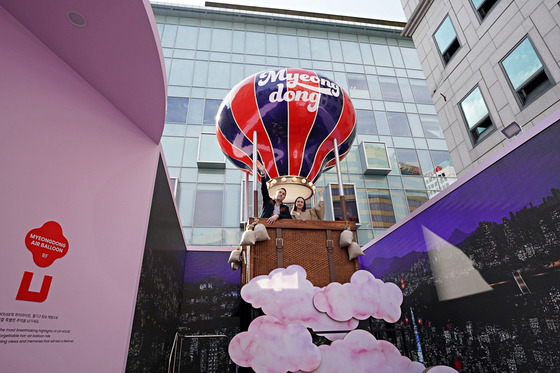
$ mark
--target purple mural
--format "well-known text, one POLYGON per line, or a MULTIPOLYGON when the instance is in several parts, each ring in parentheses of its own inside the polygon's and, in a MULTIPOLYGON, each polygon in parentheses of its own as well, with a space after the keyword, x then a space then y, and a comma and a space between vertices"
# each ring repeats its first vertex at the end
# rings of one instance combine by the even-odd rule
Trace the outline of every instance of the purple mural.
POLYGON ((557 140, 560 136, 560 122, 556 122, 429 206, 373 244, 360 259, 361 268, 366 269, 382 280, 396 283, 404 291, 403 315, 397 325, 404 328, 410 350, 425 361, 427 366, 441 364, 471 372, 499 372, 508 371, 541 372, 560 367, 560 358, 555 347, 560 341, 560 208, 560 147, 557 140))
POLYGON ((177 366, 180 371, 235 372, 236 368, 229 357, 227 351, 229 340, 239 332, 246 312, 241 308, 245 305, 240 302, 240 271, 233 271, 228 261, 230 251, 187 251, 185 262, 184 280, 179 334, 184 337, 179 339, 179 345, 181 353, 177 361, 177 366))

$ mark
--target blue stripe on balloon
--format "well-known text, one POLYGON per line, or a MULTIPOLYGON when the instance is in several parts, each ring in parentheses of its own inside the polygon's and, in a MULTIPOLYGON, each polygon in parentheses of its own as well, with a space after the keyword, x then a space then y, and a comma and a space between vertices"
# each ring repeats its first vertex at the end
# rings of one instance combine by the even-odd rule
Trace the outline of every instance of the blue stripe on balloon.
MULTIPOLYGON (((226 139, 234 146, 240 149, 252 159, 253 148, 252 141, 246 137, 233 116, 231 108, 231 102, 223 106, 223 108, 219 115, 218 125, 220 130, 226 139)), ((232 159, 232 155, 228 157, 232 159)), ((234 164, 238 165, 235 161, 234 164)))
POLYGON ((303 159, 300 175, 308 175, 311 170, 316 157, 318 149, 323 142, 336 127, 342 113, 344 97, 341 93, 338 97, 336 97, 322 94, 317 116, 313 127, 310 132, 303 159))

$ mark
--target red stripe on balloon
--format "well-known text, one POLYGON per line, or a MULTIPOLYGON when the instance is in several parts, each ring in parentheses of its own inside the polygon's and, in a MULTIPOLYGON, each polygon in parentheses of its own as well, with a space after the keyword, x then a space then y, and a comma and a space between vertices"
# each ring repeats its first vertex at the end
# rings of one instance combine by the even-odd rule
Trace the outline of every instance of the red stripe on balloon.
POLYGON ((255 82, 256 74, 246 79, 242 84, 232 101, 231 107, 232 113, 239 128, 252 143, 253 141, 253 132, 257 131, 257 148, 260 156, 270 178, 279 176, 275 161, 272 145, 265 128, 259 110, 256 99, 255 86, 255 82))
POLYGON ((313 74, 313 78, 309 75, 310 71, 288 67, 287 72, 293 79, 287 79, 287 84, 294 83, 297 76, 297 85, 287 88, 286 99, 288 102, 288 143, 289 165, 288 169, 289 175, 299 175, 302 166, 305 150, 305 146, 311 130, 314 124, 317 114, 317 110, 319 106, 320 94, 318 91, 320 81, 316 74, 313 74), (310 112, 309 108, 315 109, 310 112), (304 87, 304 85, 311 87, 311 88, 304 87), (314 82, 310 79, 317 80, 314 82), (317 90, 312 89, 317 87, 317 90))

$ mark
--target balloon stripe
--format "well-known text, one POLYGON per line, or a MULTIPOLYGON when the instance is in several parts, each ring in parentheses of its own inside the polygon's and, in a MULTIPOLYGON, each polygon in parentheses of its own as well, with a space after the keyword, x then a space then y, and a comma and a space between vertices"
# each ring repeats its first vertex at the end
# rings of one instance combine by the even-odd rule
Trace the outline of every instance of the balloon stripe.
POLYGON ((319 87, 319 81, 316 74, 311 74, 307 70, 291 68, 287 70, 287 84, 286 101, 288 101, 288 150, 289 168, 288 173, 291 175, 299 175, 301 170, 306 143, 316 118, 320 98, 319 87))
POLYGON ((246 79, 233 99, 231 107, 233 114, 240 129, 252 143, 253 136, 253 132, 257 131, 257 149, 266 167, 270 177, 277 177, 270 175, 275 173, 270 170, 277 172, 275 167, 268 168, 274 161, 273 147, 264 128, 261 117, 259 113, 254 86, 255 76, 246 79))
POLYGON ((351 149, 356 134, 355 127, 356 117, 353 106, 345 92, 334 82, 311 71, 298 68, 270 70, 255 74, 236 85, 224 99, 218 113, 216 127, 218 142, 226 155, 235 165, 246 172, 252 168, 253 148, 253 132, 257 133, 257 155, 264 165, 268 176, 272 178, 291 175, 308 179, 316 183, 322 172, 334 164, 333 140, 337 139, 340 160, 344 158, 351 149))
POLYGON ((262 146, 273 148, 273 155, 269 158, 262 154, 264 164, 268 174, 272 178, 287 174, 288 170, 288 163, 286 155, 287 149, 287 106, 286 102, 277 102, 277 97, 283 97, 286 87, 282 84, 276 84, 275 81, 263 81, 262 74, 257 74, 258 80, 256 78, 254 86, 259 117, 261 118, 260 125, 261 129, 267 140, 265 143, 259 141, 259 152, 262 146))
MULTIPOLYGON (((320 169, 312 172, 314 166, 318 161, 318 165, 324 164, 324 157, 327 155, 324 151, 319 153, 319 149, 324 145, 329 136, 339 123, 347 124, 343 115, 343 108, 345 101, 345 96, 339 93, 343 90, 335 90, 330 82, 323 79, 321 81, 321 87, 325 92, 322 96, 321 101, 321 105, 318 111, 318 115, 315 121, 315 125, 310 134, 311 141, 306 145, 306 155, 308 155, 304 160, 301 175, 308 175, 308 179, 316 179, 321 172, 320 169)), ((328 146, 333 146, 331 142, 328 146)))
MULTIPOLYGON (((220 117, 224 120, 231 124, 235 123, 235 126, 226 126, 217 124, 216 128, 228 142, 235 145, 236 149, 238 149, 244 154, 252 154, 253 145, 251 141, 244 134, 240 129, 234 116, 232 111, 229 109, 227 104, 220 105, 219 113, 220 117)), ((238 158, 235 155, 226 153, 228 155, 234 158, 238 158)))
MULTIPOLYGON (((238 148, 226 139, 221 131, 217 131, 216 134, 218 143, 224 152, 227 157, 231 160, 236 160, 241 163, 245 165, 245 167, 241 166, 245 171, 252 172, 252 159, 247 156, 243 150, 238 148)), ((233 162, 235 163, 239 168, 239 164, 237 162, 233 162)))
POLYGON ((337 123, 329 135, 321 144, 317 153, 318 155, 309 174, 308 178, 313 178, 320 173, 320 166, 327 164, 322 162, 326 158, 329 151, 333 146, 333 141, 336 137, 339 147, 340 147, 341 140, 346 140, 350 134, 354 132, 355 124, 355 112, 352 104, 344 91, 342 96, 344 97, 343 104, 342 113, 337 123), (339 126, 340 118, 344 118, 354 125, 351 126, 339 126))

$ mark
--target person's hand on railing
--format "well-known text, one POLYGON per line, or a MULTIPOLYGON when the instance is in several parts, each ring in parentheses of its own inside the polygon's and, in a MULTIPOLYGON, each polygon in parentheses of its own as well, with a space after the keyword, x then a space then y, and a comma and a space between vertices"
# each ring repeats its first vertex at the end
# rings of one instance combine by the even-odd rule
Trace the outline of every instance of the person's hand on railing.
POLYGON ((272 225, 273 224, 278 220, 279 216, 278 214, 275 214, 273 215, 269 218, 267 219, 267 223, 272 225))

